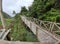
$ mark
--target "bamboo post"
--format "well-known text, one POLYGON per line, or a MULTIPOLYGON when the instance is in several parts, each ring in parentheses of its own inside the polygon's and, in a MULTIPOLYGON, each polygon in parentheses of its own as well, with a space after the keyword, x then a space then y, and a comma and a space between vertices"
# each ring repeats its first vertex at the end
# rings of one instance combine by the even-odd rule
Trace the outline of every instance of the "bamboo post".
POLYGON ((38 38, 38 27, 36 27, 36 35, 38 38))
POLYGON ((42 22, 41 20, 39 25, 40 25, 41 28, 42 22))
POLYGON ((51 33, 51 29, 53 24, 51 23, 50 22, 49 30, 51 33))
POLYGON ((51 29, 51 32, 53 32, 54 24, 53 22, 51 29))
POLYGON ((0 0, 0 15, 3 28, 5 29, 5 24, 4 19, 2 13, 2 0, 0 0))
POLYGON ((30 27, 32 30, 32 24, 30 20, 30 27))

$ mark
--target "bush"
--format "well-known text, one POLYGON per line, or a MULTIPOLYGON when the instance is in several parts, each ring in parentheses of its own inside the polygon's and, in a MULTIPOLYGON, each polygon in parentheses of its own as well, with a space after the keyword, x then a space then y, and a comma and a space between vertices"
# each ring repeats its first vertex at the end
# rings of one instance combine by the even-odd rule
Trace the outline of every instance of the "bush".
POLYGON ((56 22, 59 22, 60 24, 60 16, 57 16, 56 18, 56 22))

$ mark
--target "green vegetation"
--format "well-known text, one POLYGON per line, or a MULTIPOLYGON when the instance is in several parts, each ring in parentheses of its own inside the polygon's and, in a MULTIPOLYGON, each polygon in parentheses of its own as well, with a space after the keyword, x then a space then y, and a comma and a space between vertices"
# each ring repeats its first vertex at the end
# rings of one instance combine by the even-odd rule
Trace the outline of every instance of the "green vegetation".
POLYGON ((4 17, 5 18, 10 18, 12 17, 7 14, 8 13, 2 12, 2 14, 4 17))
POLYGON ((15 20, 14 25, 11 32, 12 35, 10 36, 14 39, 11 40, 18 41, 18 40, 21 41, 25 41, 34 42, 38 41, 36 36, 30 31, 28 31, 29 29, 24 26, 23 22, 22 22, 20 17, 18 13, 15 17, 15 20))
POLYGON ((50 21, 55 22, 60 22, 58 19, 59 19, 58 16, 60 16, 60 6, 59 8, 60 2, 59 4, 60 1, 58 0, 34 0, 33 4, 31 4, 33 5, 29 7, 29 10, 28 10, 24 7, 22 7, 20 14, 23 15, 29 16, 42 20, 50 21))
POLYGON ((9 28, 11 24, 12 21, 14 21, 10 18, 6 19, 5 18, 5 23, 7 28, 9 28))
MULTIPOLYGON (((12 20, 11 16, 10 16, 6 13, 2 11, 2 14, 4 18, 7 29, 10 24, 12 20)), ((0 19, 0 26, 2 26, 1 17, 0 19)))
MULTIPOLYGON (((33 17, 38 19, 47 21, 56 22, 60 23, 60 0, 34 0, 33 4, 28 8, 28 9, 27 11, 26 7, 22 7, 21 10, 22 11, 18 14, 23 15, 30 17, 33 17)), ((60 33, 59 31, 58 33, 60 33)))
POLYGON ((56 34, 60 35, 60 31, 57 31, 56 34))

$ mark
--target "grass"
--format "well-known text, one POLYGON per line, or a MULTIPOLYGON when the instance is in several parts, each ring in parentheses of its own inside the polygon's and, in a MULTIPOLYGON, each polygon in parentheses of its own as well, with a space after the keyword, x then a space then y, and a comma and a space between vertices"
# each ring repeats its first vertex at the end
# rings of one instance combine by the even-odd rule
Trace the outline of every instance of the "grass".
POLYGON ((9 26, 12 21, 12 19, 5 19, 6 26, 9 26))
MULTIPOLYGON (((12 19, 3 19, 6 21, 4 22, 6 25, 6 27, 8 27, 12 21, 12 19)), ((2 23, 0 19, 0 26, 2 26, 2 23)))

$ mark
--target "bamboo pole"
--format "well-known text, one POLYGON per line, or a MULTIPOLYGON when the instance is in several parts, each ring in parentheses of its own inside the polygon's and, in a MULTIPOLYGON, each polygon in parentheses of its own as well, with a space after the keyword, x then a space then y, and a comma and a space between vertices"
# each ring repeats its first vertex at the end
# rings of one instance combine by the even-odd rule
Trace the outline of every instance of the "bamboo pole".
POLYGON ((0 0, 0 16, 3 28, 5 29, 5 24, 4 19, 2 13, 2 0, 0 0))

